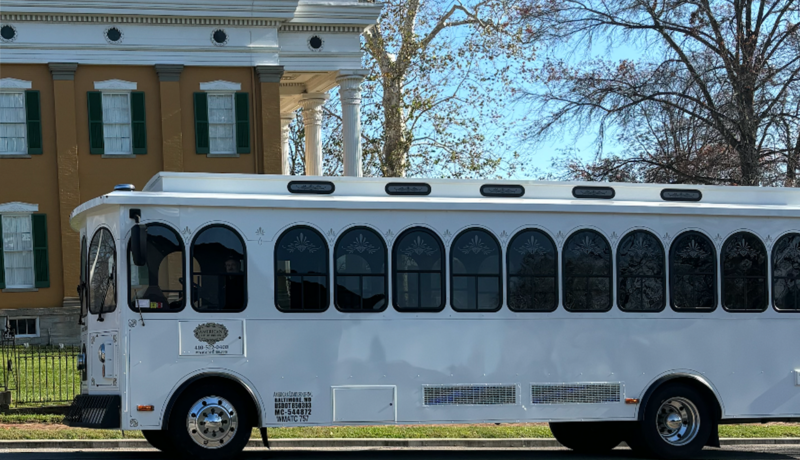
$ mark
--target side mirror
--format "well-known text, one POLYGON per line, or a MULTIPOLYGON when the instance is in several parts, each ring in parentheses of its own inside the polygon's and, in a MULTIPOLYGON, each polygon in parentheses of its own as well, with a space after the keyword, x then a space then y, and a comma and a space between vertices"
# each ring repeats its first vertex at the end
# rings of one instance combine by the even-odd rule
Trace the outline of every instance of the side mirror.
POLYGON ((145 266, 147 263, 147 255, 146 251, 147 245, 147 235, 146 226, 143 224, 137 224, 133 226, 131 234, 131 251, 134 264, 138 266, 145 266))

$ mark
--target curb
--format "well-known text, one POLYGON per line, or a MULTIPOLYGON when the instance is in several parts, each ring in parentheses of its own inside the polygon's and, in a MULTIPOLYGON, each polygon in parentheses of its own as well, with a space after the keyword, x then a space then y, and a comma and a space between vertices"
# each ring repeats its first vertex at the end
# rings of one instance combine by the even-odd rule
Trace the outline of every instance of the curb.
MULTIPOLYGON (((270 448, 354 448, 377 447, 400 448, 436 448, 440 447, 459 448, 562 448, 561 444, 551 438, 487 439, 474 438, 458 439, 445 439, 441 438, 425 439, 359 438, 315 438, 310 439, 275 439, 270 441, 270 448)), ((0 440, 0 450, 11 449, 25 450, 42 449, 134 449, 152 448, 147 441, 140 439, 122 439, 118 440, 0 440)), ((722 447, 752 445, 800 445, 800 438, 724 438, 720 440, 722 447)), ((263 448, 262 442, 257 439, 250 439, 247 448, 263 448)))

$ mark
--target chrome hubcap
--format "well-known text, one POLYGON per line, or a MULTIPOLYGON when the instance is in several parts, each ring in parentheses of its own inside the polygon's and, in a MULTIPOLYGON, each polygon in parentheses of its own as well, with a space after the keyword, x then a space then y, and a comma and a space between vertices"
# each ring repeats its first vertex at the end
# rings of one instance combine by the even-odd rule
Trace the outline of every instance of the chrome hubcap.
POLYGON ((215 396, 209 396, 197 401, 191 408, 187 415, 186 424, 190 437, 200 446, 210 449, 220 448, 229 442, 238 428, 238 413, 229 401, 223 398, 215 396))
POLYGON ((696 406, 688 399, 681 397, 674 397, 663 402, 659 408, 656 417, 656 427, 663 440, 669 444, 675 446, 682 446, 687 444, 694 440, 698 432, 700 424, 699 412, 696 406))

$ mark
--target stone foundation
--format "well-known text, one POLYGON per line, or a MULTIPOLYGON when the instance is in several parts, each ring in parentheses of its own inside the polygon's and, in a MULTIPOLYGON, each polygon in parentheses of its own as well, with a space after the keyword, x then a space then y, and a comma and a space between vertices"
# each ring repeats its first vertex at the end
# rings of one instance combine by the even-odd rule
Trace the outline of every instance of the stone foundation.
POLYGON ((38 337, 17 337, 16 344, 28 343, 34 345, 80 345, 80 327, 78 323, 80 312, 80 306, 66 306, 58 308, 32 308, 10 309, 0 309, 0 331, 5 329, 7 319, 24 318, 38 318, 38 337))

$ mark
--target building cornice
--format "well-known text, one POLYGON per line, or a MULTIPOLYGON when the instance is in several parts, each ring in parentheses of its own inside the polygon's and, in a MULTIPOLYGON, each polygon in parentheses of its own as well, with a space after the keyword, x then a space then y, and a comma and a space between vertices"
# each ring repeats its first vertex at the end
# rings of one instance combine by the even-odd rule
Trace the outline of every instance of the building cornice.
POLYGON ((4 22, 29 22, 62 23, 96 23, 119 24, 153 24, 176 25, 217 25, 230 26, 277 27, 284 21, 279 20, 236 18, 175 17, 155 16, 127 16, 105 15, 77 15, 55 14, 9 14, 5 13, 0 15, 0 19, 4 22))
POLYGON ((364 26, 333 26, 309 24, 282 24, 279 29, 280 32, 323 32, 346 33, 362 33, 366 27, 364 26))

